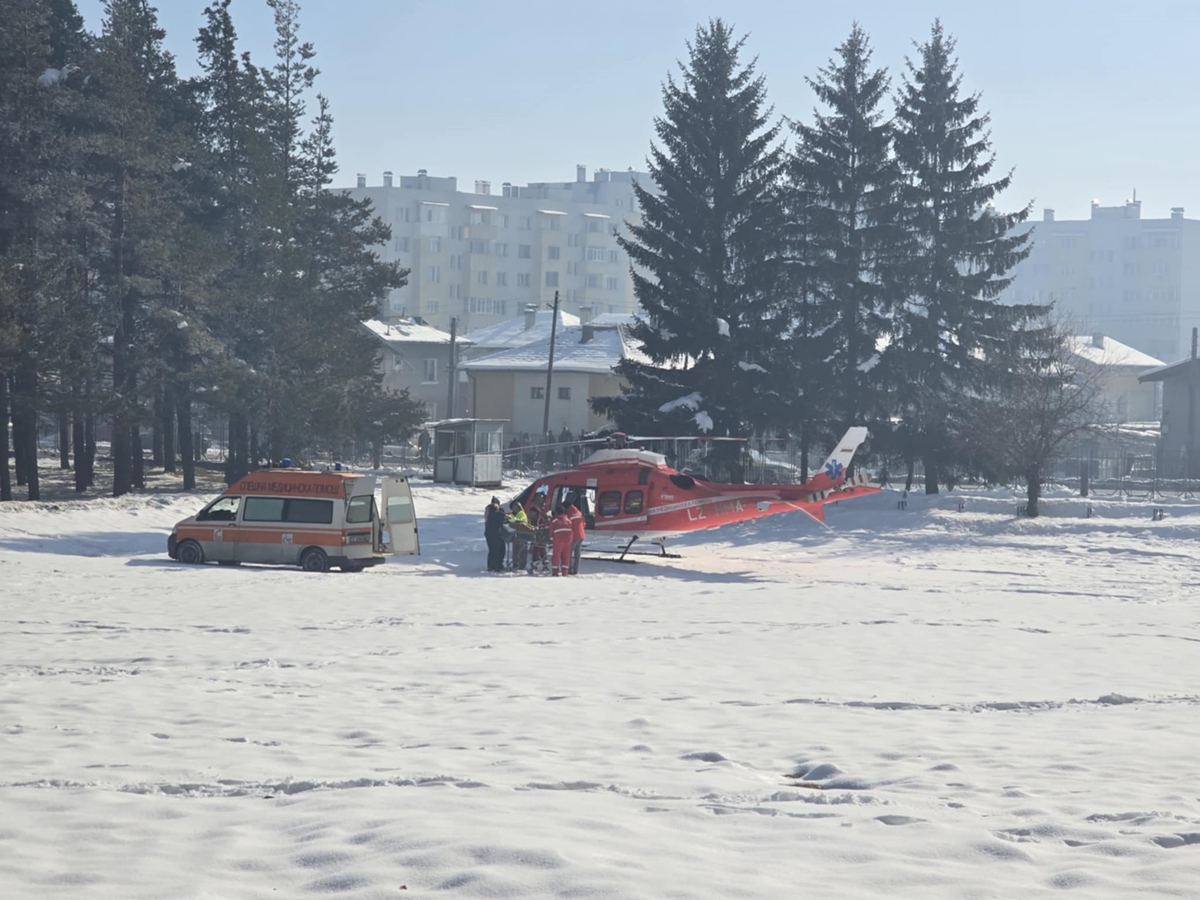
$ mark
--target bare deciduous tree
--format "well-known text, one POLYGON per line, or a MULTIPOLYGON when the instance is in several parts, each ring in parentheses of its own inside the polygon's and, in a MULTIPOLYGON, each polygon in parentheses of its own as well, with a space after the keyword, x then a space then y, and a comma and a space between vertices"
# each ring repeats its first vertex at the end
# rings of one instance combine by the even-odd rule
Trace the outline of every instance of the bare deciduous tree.
POLYGON ((1061 320, 1042 319, 1031 333, 1030 349, 1024 353, 1002 382, 980 395, 975 402, 962 405, 964 410, 954 429, 968 456, 978 459, 996 474, 1023 479, 1027 489, 1027 516, 1038 516, 1042 481, 1054 460, 1083 435, 1103 427, 1109 416, 1104 391, 1106 369, 1076 352, 1075 331, 1061 320))

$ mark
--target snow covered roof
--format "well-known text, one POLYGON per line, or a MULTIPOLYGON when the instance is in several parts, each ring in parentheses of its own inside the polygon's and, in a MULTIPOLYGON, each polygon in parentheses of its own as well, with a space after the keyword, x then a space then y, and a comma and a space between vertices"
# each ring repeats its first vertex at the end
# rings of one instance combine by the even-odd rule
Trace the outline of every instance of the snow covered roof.
POLYGON ((619 325, 624 326, 632 326, 637 320, 637 316, 633 314, 615 313, 604 313, 595 316, 590 323, 598 327, 610 327, 619 325))
POLYGON ((1072 336, 1069 340, 1069 346, 1073 353, 1097 365, 1131 367, 1142 369, 1162 366, 1163 362, 1114 339, 1103 335, 1072 336))
MULTIPOLYGON (((633 343, 622 328, 573 325, 560 329, 556 337, 554 371, 599 374, 610 374, 612 369, 634 351, 633 343), (588 342, 582 342, 586 330, 592 334, 588 342)), ((473 372, 492 371, 546 371, 549 354, 549 335, 544 339, 463 363, 460 368, 473 372)))
MULTIPOLYGON (((363 321, 362 325, 386 344, 449 344, 450 334, 428 325, 411 319, 402 319, 392 324, 375 319, 363 321)), ((466 344, 473 343, 469 338, 458 336, 458 342, 466 344)))
MULTIPOLYGON (((524 315, 470 331, 469 338, 476 349, 508 349, 543 340, 549 340, 553 315, 553 310, 540 310, 535 313, 533 327, 527 328, 527 319, 524 315)), ((560 333, 566 327, 580 325, 579 318, 560 309, 558 326, 560 333)))
POLYGON ((1174 363, 1162 365, 1139 374, 1138 379, 1140 383, 1163 381, 1189 373, 1197 364, 1197 358, 1188 357, 1180 361, 1174 363))

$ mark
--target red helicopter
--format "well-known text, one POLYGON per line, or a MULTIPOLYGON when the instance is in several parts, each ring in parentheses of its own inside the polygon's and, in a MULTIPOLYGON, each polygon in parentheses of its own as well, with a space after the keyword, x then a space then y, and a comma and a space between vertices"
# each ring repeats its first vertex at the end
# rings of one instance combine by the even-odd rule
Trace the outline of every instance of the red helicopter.
MULTIPOLYGON (((614 433, 605 449, 597 450, 575 468, 540 478, 516 498, 523 506, 551 510, 557 505, 572 499, 586 516, 589 529, 602 533, 648 533, 661 536, 711 528, 785 512, 800 511, 823 523, 825 504, 881 491, 879 487, 866 485, 861 477, 847 478, 846 471, 857 449, 867 437, 867 427, 851 427, 816 474, 802 484, 718 484, 670 467, 662 454, 628 446, 630 439, 614 433)), ((625 550, 638 538, 633 535, 625 550)))

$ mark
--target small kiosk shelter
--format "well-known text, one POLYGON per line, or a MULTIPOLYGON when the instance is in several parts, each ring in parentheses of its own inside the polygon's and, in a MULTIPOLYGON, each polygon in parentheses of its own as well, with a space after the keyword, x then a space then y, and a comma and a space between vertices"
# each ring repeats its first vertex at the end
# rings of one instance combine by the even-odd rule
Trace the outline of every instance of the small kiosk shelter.
POLYGON ((503 442, 503 426, 507 420, 462 418, 445 420, 434 423, 434 482, 486 487, 500 487, 502 480, 503 442))

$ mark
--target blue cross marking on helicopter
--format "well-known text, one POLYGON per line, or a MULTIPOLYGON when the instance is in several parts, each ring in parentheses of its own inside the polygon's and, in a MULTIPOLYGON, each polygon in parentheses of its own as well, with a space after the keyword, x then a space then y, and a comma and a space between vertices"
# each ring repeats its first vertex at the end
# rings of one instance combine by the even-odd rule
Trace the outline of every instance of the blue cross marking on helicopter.
POLYGON ((835 460, 830 460, 825 467, 825 472, 830 479, 835 480, 842 476, 844 469, 841 463, 835 460))

